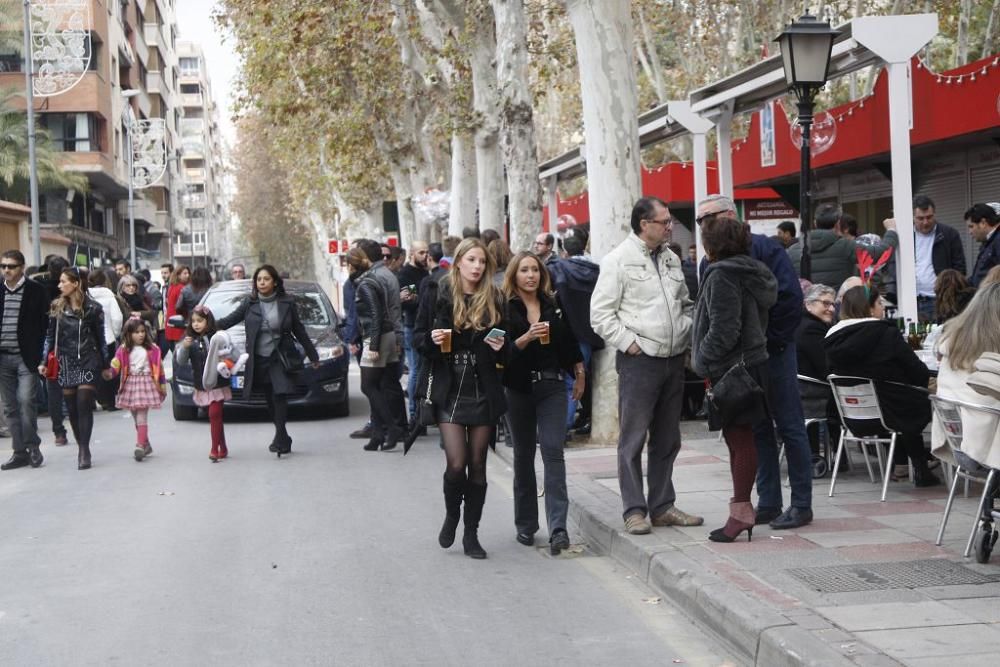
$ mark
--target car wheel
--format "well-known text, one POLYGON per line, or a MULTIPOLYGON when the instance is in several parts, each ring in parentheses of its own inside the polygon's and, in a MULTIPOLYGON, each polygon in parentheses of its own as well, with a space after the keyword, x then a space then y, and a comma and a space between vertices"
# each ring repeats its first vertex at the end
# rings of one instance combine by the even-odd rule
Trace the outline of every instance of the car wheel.
POLYGON ((176 421, 188 421, 195 420, 198 415, 198 408, 195 406, 186 406, 178 404, 176 397, 172 397, 172 408, 173 416, 176 421))

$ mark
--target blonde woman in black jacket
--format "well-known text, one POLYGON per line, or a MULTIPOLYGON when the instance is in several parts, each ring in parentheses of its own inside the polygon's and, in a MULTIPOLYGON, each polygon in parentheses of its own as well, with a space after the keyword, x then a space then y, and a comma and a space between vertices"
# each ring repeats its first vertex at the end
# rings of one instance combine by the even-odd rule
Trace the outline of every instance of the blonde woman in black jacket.
POLYGON ((447 463, 444 479, 446 518, 439 534, 439 545, 446 549, 453 543, 464 499, 465 506, 463 546, 466 556, 482 560, 487 554, 478 541, 478 528, 486 496, 486 456, 495 425, 506 409, 501 373, 506 337, 502 335, 487 336, 494 329, 505 330, 502 296, 492 281, 495 270, 492 257, 479 239, 468 238, 459 245, 447 277, 441 281, 434 310, 434 326, 419 343, 419 349, 430 364, 430 398, 434 406, 446 453, 447 463))

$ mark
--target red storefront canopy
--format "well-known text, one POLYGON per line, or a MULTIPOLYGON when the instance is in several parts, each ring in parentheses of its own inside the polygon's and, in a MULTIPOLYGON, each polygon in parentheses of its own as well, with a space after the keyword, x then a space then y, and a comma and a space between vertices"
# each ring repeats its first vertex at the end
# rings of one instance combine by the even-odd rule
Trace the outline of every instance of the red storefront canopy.
MULTIPOLYGON (((917 57, 912 60, 911 71, 913 106, 911 146, 917 146, 1000 128, 1000 56, 994 55, 957 69, 939 73, 930 72, 917 57)), ((872 95, 817 114, 814 129, 812 165, 814 169, 890 153, 887 78, 884 70, 879 76, 872 95)), ((734 182, 739 186, 759 185, 798 176, 800 164, 798 129, 787 117, 781 104, 773 103, 773 143, 767 140, 770 134, 761 132, 763 111, 754 112, 746 140, 733 145, 734 182), (767 165, 773 155, 773 165, 767 165)))

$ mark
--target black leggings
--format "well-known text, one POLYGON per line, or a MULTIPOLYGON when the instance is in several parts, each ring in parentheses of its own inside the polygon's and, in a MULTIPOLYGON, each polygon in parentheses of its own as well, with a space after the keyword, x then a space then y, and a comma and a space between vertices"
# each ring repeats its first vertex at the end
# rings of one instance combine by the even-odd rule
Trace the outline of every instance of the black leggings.
POLYGON ((268 414, 275 427, 275 433, 274 442, 277 444, 291 444, 291 439, 286 428, 288 409, 287 396, 283 394, 274 394, 271 385, 267 385, 264 391, 268 414))
POLYGON ((447 462, 445 478, 454 482, 462 482, 466 480, 475 485, 486 485, 486 460, 487 452, 495 427, 491 426, 468 426, 450 423, 440 423, 439 428, 443 439, 447 462))
POLYGON ((94 385, 81 385, 76 387, 62 388, 63 395, 69 415, 71 428, 78 445, 89 446, 93 428, 93 414, 96 389, 94 385))

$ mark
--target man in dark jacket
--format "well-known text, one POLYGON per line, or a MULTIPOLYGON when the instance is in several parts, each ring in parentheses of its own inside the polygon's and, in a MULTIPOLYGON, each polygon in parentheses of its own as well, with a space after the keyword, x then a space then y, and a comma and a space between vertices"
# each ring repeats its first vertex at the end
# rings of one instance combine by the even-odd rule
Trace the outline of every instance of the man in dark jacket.
POLYGON ((397 276, 400 284, 400 296, 403 320, 404 346, 408 371, 407 393, 409 400, 409 418, 412 423, 416 415, 415 389, 419 370, 420 358, 413 343, 413 333, 418 307, 419 295, 429 274, 427 266, 428 254, 428 244, 422 241, 411 242, 409 262, 402 266, 397 276))
MULTIPOLYGON (((928 196, 919 195, 914 198, 913 207, 913 222, 915 241, 914 251, 918 315, 921 321, 932 322, 936 319, 934 287, 937 275, 946 269, 953 269, 965 275, 966 271, 965 255, 961 237, 955 229, 936 222, 934 201, 928 196)), ((895 219, 888 219, 883 222, 886 229, 885 242, 898 250, 898 236, 895 219)))
MULTIPOLYGON (((587 376, 591 377, 591 362, 593 350, 604 349, 604 342, 594 331, 590 323, 590 299, 600 271, 599 266, 584 257, 585 245, 581 238, 571 235, 564 240, 563 245, 568 257, 564 259, 558 259, 548 264, 559 303, 582 354, 587 376)), ((573 419, 575 408, 574 401, 570 400, 567 425, 575 428, 578 435, 589 435, 592 392, 588 382, 580 402, 580 414, 574 426, 573 419)), ((567 378, 568 391, 572 393, 573 378, 567 378)))
POLYGON ((1000 264, 1000 234, 996 233, 1000 225, 1000 215, 990 204, 976 204, 967 210, 964 217, 973 239, 982 244, 972 271, 969 277, 970 284, 977 288, 991 268, 1000 264))
MULTIPOLYGON (((826 204, 819 207, 815 216, 815 229, 808 234, 811 262, 811 272, 809 278, 811 282, 838 288, 849 276, 857 275, 856 242, 838 234, 837 228, 840 218, 840 210, 834 205, 826 204)), ((801 264, 794 267, 801 276, 801 264)))
MULTIPOLYGON (((797 377, 796 333, 802 316, 803 297, 799 280, 783 247, 764 235, 752 234, 751 257, 766 264, 778 281, 778 300, 768 311, 767 342, 769 382, 767 389, 768 404, 775 407, 773 418, 767 417, 754 427, 754 438, 758 453, 757 489, 758 493, 757 524, 769 523, 774 530, 796 528, 812 522, 812 465, 810 448, 805 428, 797 377), (783 512, 779 459, 774 429, 775 424, 784 444, 791 488, 791 506, 783 512)), ((703 219, 710 215, 739 219, 733 199, 720 195, 712 195, 698 204, 697 219, 699 226, 703 219)), ((703 262, 700 268, 703 276, 708 263, 703 262)))
POLYGON ((7 250, 0 260, 4 283, 0 290, 0 392, 4 413, 13 441, 13 454, 9 460, 0 466, 0 470, 8 470, 30 465, 37 469, 43 462, 37 430, 37 413, 38 369, 42 362, 42 351, 47 329, 49 302, 44 288, 25 276, 25 258, 19 250, 7 250))

